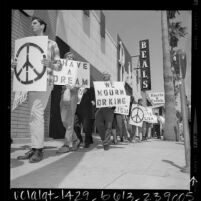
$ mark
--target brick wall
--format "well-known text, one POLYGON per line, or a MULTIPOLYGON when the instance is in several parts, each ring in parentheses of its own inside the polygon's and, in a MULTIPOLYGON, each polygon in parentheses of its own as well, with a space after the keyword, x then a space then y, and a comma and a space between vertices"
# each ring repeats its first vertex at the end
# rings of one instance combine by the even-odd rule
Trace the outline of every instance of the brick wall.
MULTIPOLYGON (((27 100, 13 111, 11 111, 11 128, 10 126, 11 132, 11 137, 14 138, 19 138, 30 137, 29 124, 29 118, 30 110, 28 105, 29 97, 29 95, 27 99, 27 100)), ((18 10, 12 10, 12 18, 11 39, 11 54, 13 58, 14 53, 14 49, 15 41, 16 39, 24 37, 31 36, 32 34, 30 23, 31 23, 31 18, 27 16, 22 12, 18 10)), ((54 10, 49 11, 47 10, 34 10, 34 15, 38 16, 44 19, 47 23, 48 27, 47 31, 47 35, 49 35, 49 38, 53 40, 55 39, 56 24, 56 20, 57 12, 54 10)), ((48 104, 45 111, 45 136, 48 137, 49 135, 49 123, 50 109, 51 97, 48 102, 48 104)), ((12 90, 13 79, 13 75, 11 75, 11 109, 12 107, 14 97, 14 93, 12 90)))

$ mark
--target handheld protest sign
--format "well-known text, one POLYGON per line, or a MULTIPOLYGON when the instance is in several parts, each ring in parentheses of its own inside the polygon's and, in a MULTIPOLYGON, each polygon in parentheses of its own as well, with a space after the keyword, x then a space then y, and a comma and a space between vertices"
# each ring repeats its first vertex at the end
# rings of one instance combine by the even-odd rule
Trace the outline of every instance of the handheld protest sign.
POLYGON ((165 99, 164 92, 150 92, 149 91, 148 96, 154 105, 160 104, 164 104, 165 103, 165 99))
POLYGON ((53 71, 54 79, 54 84, 57 85, 68 85, 74 87, 79 87, 83 86, 86 88, 90 88, 90 64, 86 62, 76 61, 72 60, 60 59, 61 65, 62 63, 62 67, 61 71, 53 71))
POLYGON ((13 91, 46 91, 47 87, 47 71, 46 67, 40 62, 47 57, 48 37, 46 36, 34 36, 32 37, 27 37, 15 40, 15 60, 17 63, 17 65, 14 71, 13 86, 13 91))
POLYGON ((96 101, 96 107, 98 108, 107 107, 122 106, 126 105, 126 94, 124 86, 124 82, 120 82, 102 81, 94 81, 93 83, 94 85, 96 101))
POLYGON ((137 126, 142 127, 142 126, 144 119, 144 107, 142 106, 136 105, 138 104, 133 104, 132 106, 130 119, 129 120, 129 124, 137 126))
POLYGON ((117 106, 115 109, 114 113, 125 115, 129 115, 130 103, 130 96, 126 96, 126 100, 125 98, 126 102, 126 105, 122 106, 117 106))
POLYGON ((144 121, 145 121, 149 123, 157 123, 157 122, 152 110, 152 107, 145 107, 144 110, 144 121))

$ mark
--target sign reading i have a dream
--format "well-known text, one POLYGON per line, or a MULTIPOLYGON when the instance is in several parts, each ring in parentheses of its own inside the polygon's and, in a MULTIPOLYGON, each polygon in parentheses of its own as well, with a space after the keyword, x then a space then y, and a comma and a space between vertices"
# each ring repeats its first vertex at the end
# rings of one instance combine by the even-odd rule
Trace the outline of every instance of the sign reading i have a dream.
POLYGON ((61 59, 60 60, 62 67, 61 71, 54 71, 54 84, 57 85, 67 85, 81 87, 79 86, 84 86, 87 88, 91 87, 90 86, 90 64, 86 62, 77 61, 61 59))

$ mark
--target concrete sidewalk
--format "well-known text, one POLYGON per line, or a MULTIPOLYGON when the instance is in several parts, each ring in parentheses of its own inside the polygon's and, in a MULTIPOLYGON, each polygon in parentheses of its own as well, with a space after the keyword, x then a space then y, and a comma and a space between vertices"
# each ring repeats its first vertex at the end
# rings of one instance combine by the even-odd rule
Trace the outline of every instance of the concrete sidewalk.
POLYGON ((156 139, 152 139, 139 143, 120 142, 116 145, 112 145, 108 151, 104 151, 98 136, 94 135, 94 144, 88 149, 81 148, 77 151, 58 155, 55 151, 63 144, 61 140, 50 140, 45 142, 44 158, 40 163, 31 164, 27 161, 18 161, 16 157, 26 152, 28 148, 27 144, 20 144, 14 143, 11 147, 11 188, 80 188, 89 189, 93 188, 104 189, 180 189, 189 190, 190 186, 190 174, 184 173, 180 171, 185 164, 184 144, 181 142, 169 142, 156 139))

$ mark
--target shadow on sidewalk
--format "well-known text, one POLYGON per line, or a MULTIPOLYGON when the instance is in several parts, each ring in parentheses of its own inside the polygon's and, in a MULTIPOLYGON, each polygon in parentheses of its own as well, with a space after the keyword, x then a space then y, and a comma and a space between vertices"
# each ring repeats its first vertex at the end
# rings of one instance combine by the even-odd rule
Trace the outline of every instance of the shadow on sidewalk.
MULTIPOLYGON (((12 188, 41 188, 45 187, 50 188, 56 188, 71 171, 73 171, 80 162, 84 156, 86 152, 82 151, 78 151, 74 152, 67 153, 64 157, 52 162, 52 163, 46 165, 42 167, 40 167, 34 170, 29 172, 29 173, 19 177, 15 179, 10 182, 12 188)), ((43 163, 43 161, 49 157, 57 158, 58 156, 55 150, 46 150, 44 154, 44 159, 39 163, 43 163)), ((18 166, 22 164, 17 164, 18 166)))
POLYGON ((168 160, 162 160, 162 161, 167 163, 171 165, 180 169, 183 169, 183 167, 179 166, 173 162, 168 160))
MULTIPOLYGON (((43 163, 48 158, 53 158, 53 161, 51 163, 33 170, 28 173, 10 181, 11 188, 57 188, 60 184, 76 167, 82 160, 86 153, 91 150, 96 148, 100 145, 99 144, 98 140, 94 140, 94 144, 91 144, 90 148, 81 148, 74 152, 65 153, 64 157, 58 159, 58 157, 62 155, 55 152, 57 151, 57 147, 49 146, 43 147, 45 148, 44 153, 44 159, 40 162, 38 163, 43 163), (57 159, 56 161, 54 160, 57 159)), ((11 159, 12 167, 22 166, 22 168, 26 168, 27 167, 23 167, 24 163, 23 161, 19 161, 16 159, 11 159)), ((25 147, 20 147, 21 150, 25 147)), ((32 165, 36 165, 38 164, 34 164, 32 165)))

